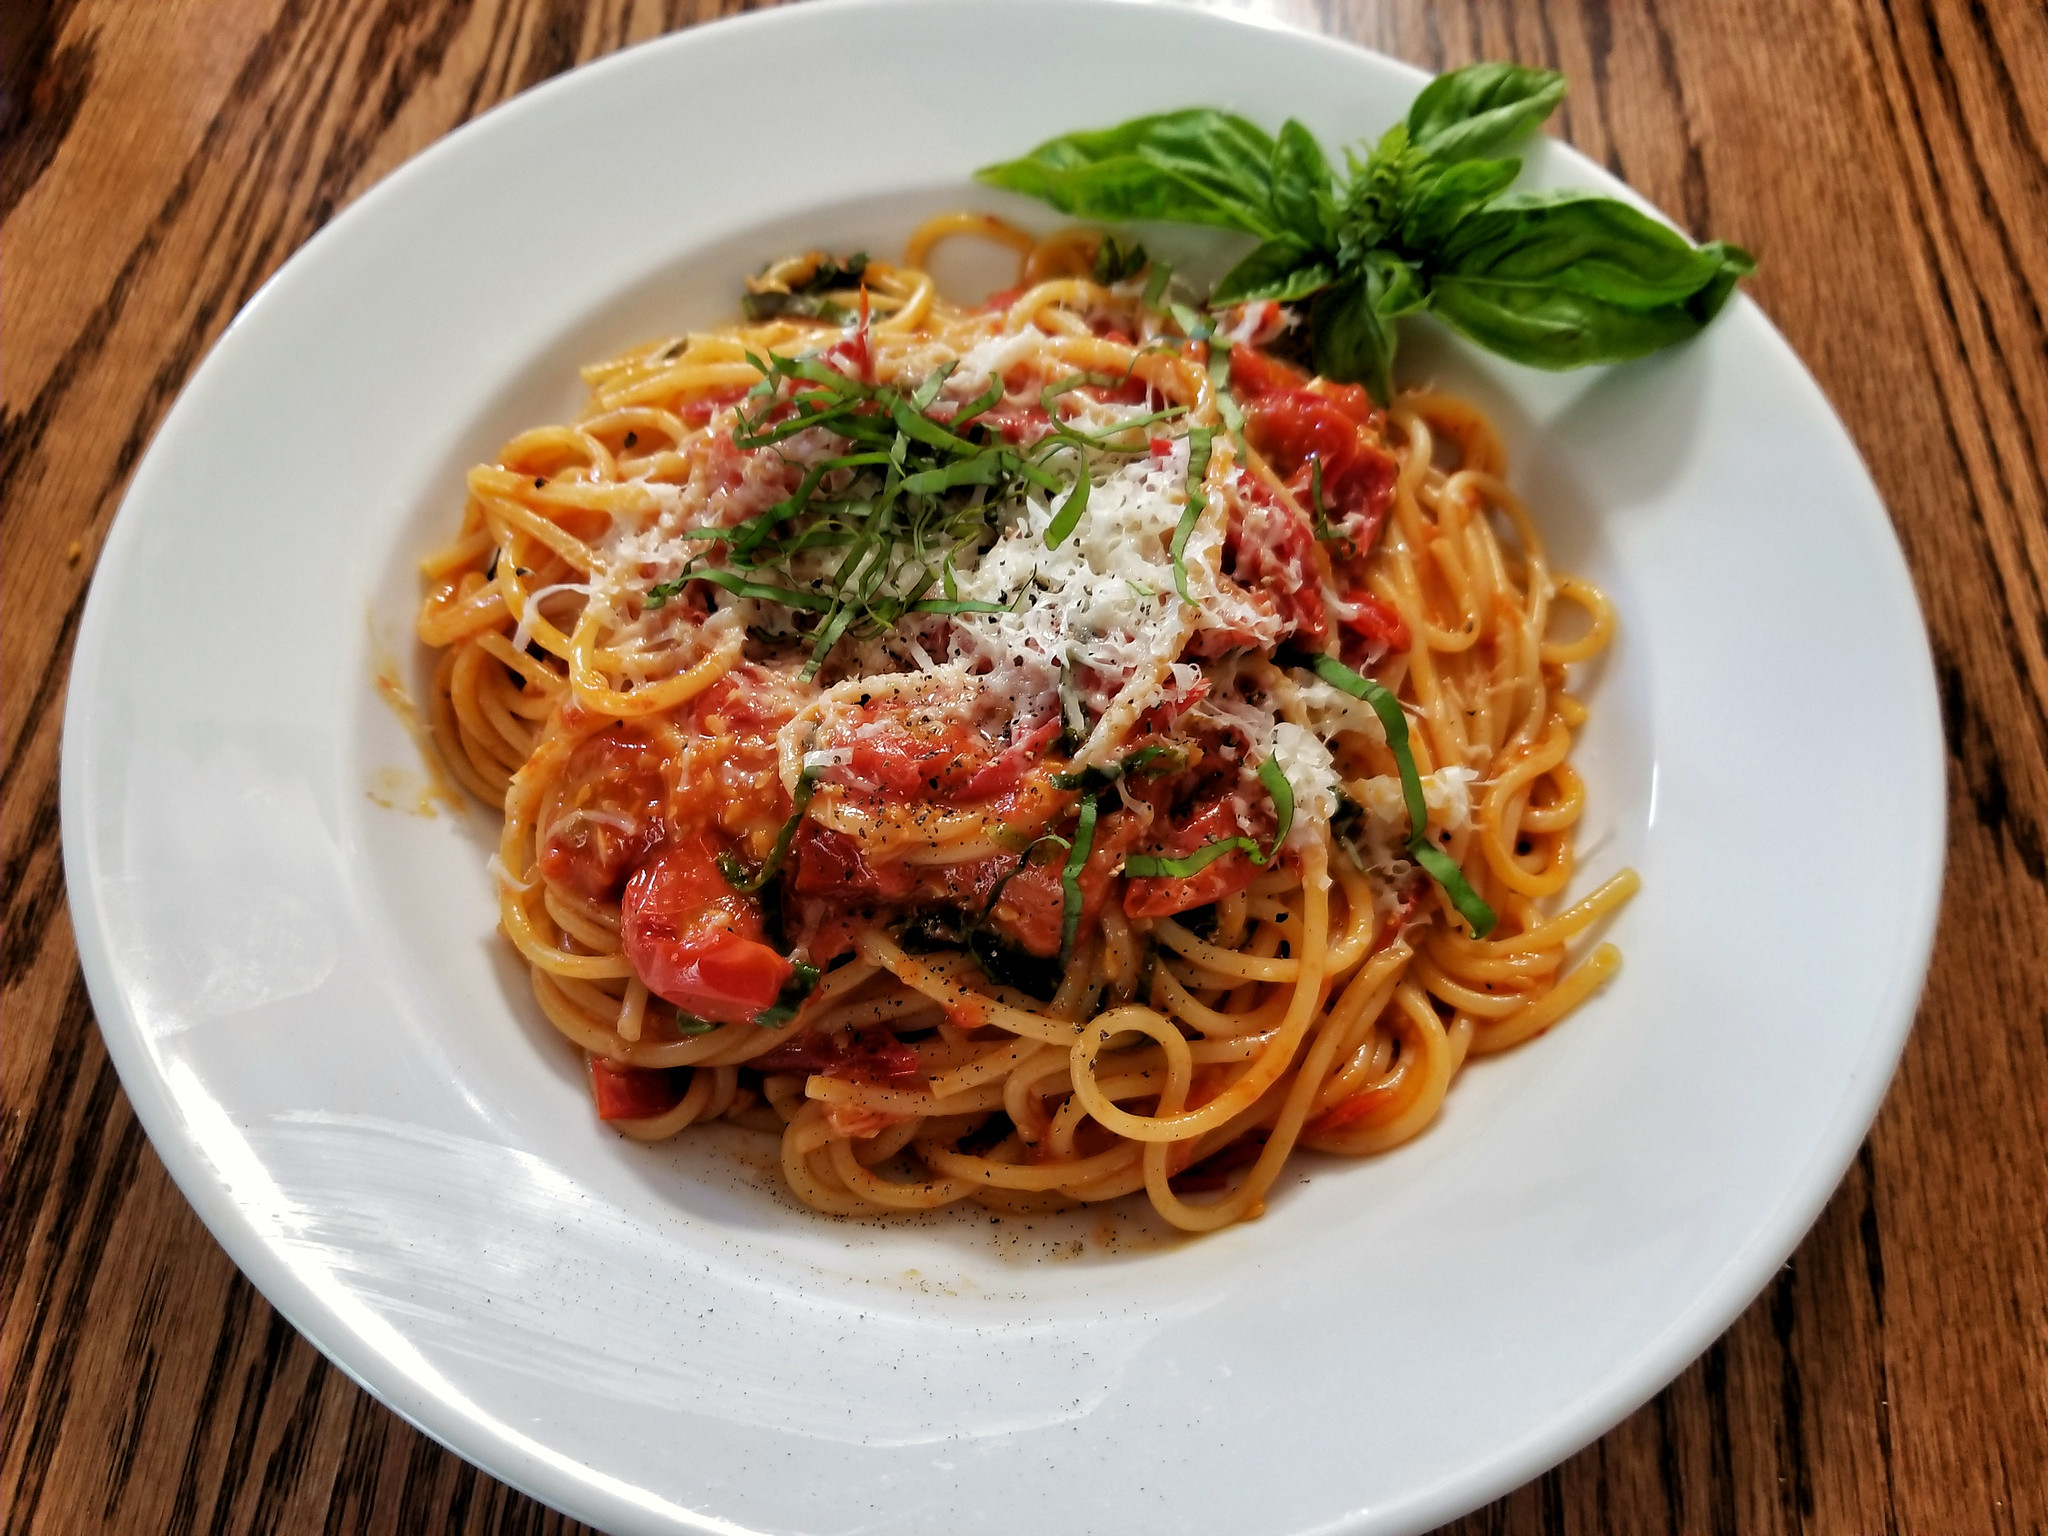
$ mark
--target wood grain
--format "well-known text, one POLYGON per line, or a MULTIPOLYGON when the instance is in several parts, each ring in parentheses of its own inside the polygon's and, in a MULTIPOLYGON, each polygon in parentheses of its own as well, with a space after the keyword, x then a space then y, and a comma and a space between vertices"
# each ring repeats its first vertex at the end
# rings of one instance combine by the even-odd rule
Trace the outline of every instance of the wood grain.
MULTIPOLYGON (((1940 933, 1926 999, 1891 1096, 1842 1186, 1795 1256, 1745 1315, 1666 1391, 1595 1444, 1453 1532, 2034 1533, 2048 1531, 2048 467, 2048 12, 2034 0, 1469 0, 1453 5, 1278 0, 1262 10, 1434 67, 1502 56, 1563 67, 1574 84, 1559 130, 1688 224, 1759 252, 1754 292, 1821 380, 1866 454, 1906 550, 1934 641, 1947 734, 1952 842, 1940 933)), ((0 1492, 5 1532, 563 1532, 584 1529, 496 1483, 405 1426, 326 1363, 242 1279, 178 1195, 138 1129, 102 1049, 73 951, 60 868, 56 762, 65 675, 94 556, 138 458, 184 380, 242 302, 329 217, 398 164, 477 112, 575 63, 716 13, 720 6, 581 0, 18 0, 0 12, 5 94, 0 110, 0 817, 6 904, 0 1142, 0 1492)))

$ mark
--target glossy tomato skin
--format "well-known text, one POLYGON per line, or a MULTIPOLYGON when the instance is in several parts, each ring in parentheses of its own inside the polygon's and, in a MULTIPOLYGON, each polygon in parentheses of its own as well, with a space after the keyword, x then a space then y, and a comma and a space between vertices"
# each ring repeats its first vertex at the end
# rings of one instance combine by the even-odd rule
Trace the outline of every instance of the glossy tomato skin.
POLYGON ((539 863, 543 877, 593 900, 615 900, 625 879, 669 835, 666 814, 668 791, 659 750, 628 727, 619 724, 583 742, 571 756, 565 772, 561 807, 543 842, 539 863))
POLYGON ((680 1101, 687 1087, 689 1075, 688 1069, 646 1069, 617 1065, 601 1057, 592 1057, 589 1064, 590 1085, 600 1120, 645 1119, 666 1113, 680 1101))
POLYGON ((732 889, 715 863, 721 848, 708 833, 669 846, 638 868, 628 882, 622 904, 621 935, 627 959, 649 990, 696 1018, 719 1023, 747 1023, 773 1005, 794 971, 792 963, 763 941, 764 925, 759 902, 732 889))
POLYGON ((1308 375, 1265 352, 1249 347, 1234 347, 1230 353, 1229 382, 1233 394, 1242 402, 1248 402, 1277 391, 1304 388, 1310 383, 1308 375))

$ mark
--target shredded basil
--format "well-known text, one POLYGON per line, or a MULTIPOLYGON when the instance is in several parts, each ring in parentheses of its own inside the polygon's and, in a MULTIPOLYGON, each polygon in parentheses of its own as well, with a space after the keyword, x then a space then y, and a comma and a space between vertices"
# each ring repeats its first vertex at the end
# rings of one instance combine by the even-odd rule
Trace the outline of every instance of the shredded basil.
POLYGON ((1080 770, 1055 774, 1053 784, 1060 789, 1097 793, 1129 774, 1142 773, 1151 778, 1180 771, 1186 764, 1185 754, 1177 748, 1165 744, 1155 743, 1138 749, 1111 764, 1087 766, 1080 770))
POLYGON ((1092 485, 1091 476, 1087 463, 1084 458, 1080 463, 1077 476, 1072 488, 1061 502, 1047 528, 1043 541, 1048 549, 1056 549, 1072 534, 1086 510, 1092 485))
MULTIPOLYGON (((952 571, 956 552, 987 536, 998 507, 1032 487, 1060 498, 1050 535, 1055 546, 1069 536, 1085 510, 1094 479, 1085 451, 1140 452, 1110 440, 1180 412, 1178 407, 1093 435, 1062 427, 1027 450, 1011 446, 977 419, 1003 400, 1000 378, 947 421, 932 415, 952 366, 941 368, 909 392, 843 375, 820 358, 748 355, 763 377, 735 421, 733 441, 743 449, 767 449, 813 426, 846 438, 849 451, 812 463, 792 495, 732 528, 686 528, 682 534, 721 552, 715 565, 700 556, 676 578, 653 589, 644 605, 658 610, 692 579, 818 616, 806 629, 811 653, 806 675, 814 675, 843 636, 884 632, 905 615, 1005 612, 1002 604, 960 600, 952 571), (796 558, 830 552, 830 574, 805 582, 793 578, 796 558), (1072 482, 1048 466, 1059 453, 1082 458, 1072 482), (925 596, 937 584, 945 596, 925 596)), ((1052 395, 1096 377, 1080 375, 1050 389, 1052 395)))
POLYGON ((1189 592, 1184 557, 1186 546, 1207 503, 1205 480, 1211 452, 1212 429, 1196 426, 1188 433, 1189 457, 1185 506, 1172 540, 1170 550, 1176 590, 1183 601, 1192 604, 1194 600, 1189 592))
POLYGON ((720 871, 735 890, 745 894, 756 894, 775 877, 784 862, 803 817, 815 791, 815 778, 808 769, 800 775, 793 799, 793 811, 778 833, 770 855, 758 870, 749 871, 743 862, 730 853, 721 853, 717 860, 720 871))
POLYGON ((1091 797, 1083 799, 1076 829, 1062 873, 1063 915, 1059 955, 1062 966, 1070 962, 1084 903, 1080 879, 1091 850, 1098 814, 1097 800, 1091 797))
POLYGON ((1292 656, 1288 660, 1305 665, 1323 680, 1368 704, 1379 718, 1398 769, 1411 828, 1407 851, 1444 891, 1477 938, 1485 938, 1496 927, 1496 914, 1471 886, 1453 860, 1427 840, 1427 806, 1410 745, 1406 717, 1393 693, 1375 680, 1361 675, 1331 655, 1318 655, 1306 660, 1292 656))

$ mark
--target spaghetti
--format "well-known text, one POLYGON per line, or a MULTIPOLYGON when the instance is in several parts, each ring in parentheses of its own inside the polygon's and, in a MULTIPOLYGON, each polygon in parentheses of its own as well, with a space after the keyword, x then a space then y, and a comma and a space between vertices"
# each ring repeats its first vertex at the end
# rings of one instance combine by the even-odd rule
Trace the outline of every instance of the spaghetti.
POLYGON ((787 1183, 808 1206, 847 1216, 974 1202, 1015 1213, 1144 1193, 1168 1222, 1201 1231, 1254 1215, 1294 1149, 1372 1154, 1422 1131, 1464 1063, 1548 1029, 1615 972, 1607 943, 1574 962, 1570 946, 1635 890, 1628 870, 1561 912, 1585 790, 1568 757, 1585 712, 1565 674, 1607 643, 1614 616, 1596 587, 1552 572, 1484 414, 1447 394, 1409 391, 1387 407, 1289 364, 1291 314, 1268 302, 1209 315, 1177 301, 1165 269, 1086 230, 1037 239, 996 220, 960 213, 920 228, 902 266, 805 254, 749 282, 746 324, 652 343, 584 371, 592 402, 582 420, 523 433, 471 475, 459 534, 426 561, 420 638, 441 651, 431 693, 434 738, 453 773, 505 816, 495 870, 504 932, 527 960, 540 1008, 587 1059, 597 1111, 627 1136, 654 1141, 719 1118, 779 1134, 787 1183), (1004 241, 1019 254, 1019 285, 972 309, 946 303, 922 267, 936 243, 962 234, 1004 241), (1560 604, 1589 620, 1572 639, 1552 633, 1560 604))

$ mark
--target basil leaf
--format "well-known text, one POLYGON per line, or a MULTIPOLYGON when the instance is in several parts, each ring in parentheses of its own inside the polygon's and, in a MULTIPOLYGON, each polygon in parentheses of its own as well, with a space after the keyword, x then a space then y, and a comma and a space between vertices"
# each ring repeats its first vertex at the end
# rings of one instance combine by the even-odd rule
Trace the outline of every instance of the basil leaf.
POLYGON ((1052 777, 1055 787, 1065 790, 1079 789, 1089 793, 1099 792, 1131 773, 1140 773, 1147 777, 1156 777, 1181 771, 1186 766, 1186 756, 1179 749, 1163 744, 1155 743, 1138 749, 1107 765, 1089 765, 1080 770, 1057 773, 1052 777))
POLYGON ((1042 199, 1072 216, 1116 221, 1160 220, 1214 225, 1265 237, 1276 233, 1272 202, 1273 139, 1245 119, 1204 107, 1130 120, 1115 127, 1072 134, 1046 141, 1020 159, 980 168, 975 177, 985 183, 1042 199))
POLYGON ((1157 313, 1163 312, 1162 301, 1172 277, 1173 270, 1170 264, 1156 259, 1151 263, 1141 301, 1146 310, 1157 313))
POLYGON ((670 585, 678 585, 689 580, 704 580, 741 596, 827 613, 833 607, 832 600, 818 593, 752 582, 719 567, 699 567, 670 585))
POLYGON ((1400 215, 1399 241, 1411 251, 1435 252, 1468 215, 1508 188, 1519 173, 1521 162, 1515 159, 1465 161, 1446 167, 1420 187, 1400 215))
POLYGON ((1084 457, 1080 463, 1079 472, 1072 489, 1059 505, 1045 532, 1045 545, 1049 550, 1058 548, 1073 532, 1086 510, 1091 487, 1091 475, 1084 457))
POLYGON ((1411 841, 1408 852, 1443 890, 1455 908, 1471 928, 1475 938, 1485 938, 1493 931, 1497 920, 1492 908, 1481 898, 1464 877, 1457 864, 1442 849, 1419 837, 1411 841))
POLYGON ((1753 264, 1746 253, 1724 245, 1713 250, 1697 249, 1675 230, 1624 203, 1589 193, 1569 191, 1504 197, 1463 218, 1435 258, 1439 271, 1460 277, 1564 289, 1625 308, 1650 309, 1687 300, 1709 284, 1732 258, 1745 273, 1753 264))
POLYGON ((783 317, 812 318, 843 324, 854 317, 851 311, 822 295, 771 290, 758 293, 749 292, 742 296, 741 307, 744 318, 757 322, 783 317))
POLYGON ((1261 244, 1220 279, 1210 301, 1217 306, 1267 298, 1285 303, 1296 301, 1327 288, 1336 281, 1336 271, 1317 249, 1288 234, 1261 244))
POLYGON ((1559 71, 1528 68, 1501 61, 1477 64, 1441 75, 1427 86, 1412 105, 1406 121, 1410 143, 1446 163, 1486 157, 1538 127, 1564 98, 1567 83, 1559 71))
POLYGON ((1412 266, 1388 252, 1376 249, 1363 255, 1358 276, 1346 286, 1320 296, 1310 315, 1316 370, 1327 379, 1364 384, 1376 400, 1385 405, 1393 396, 1392 369, 1397 343, 1396 319, 1425 303, 1425 293, 1412 266))
POLYGON ((1432 288, 1432 312, 1485 348, 1527 366, 1555 370, 1622 361, 1646 355, 1691 338, 1701 324, 1682 304, 1647 311, 1625 308, 1567 290, 1456 278, 1440 278, 1432 288))
POLYGON ((1278 856, 1290 833, 1295 809, 1295 803, 1291 785, 1275 760, 1269 756, 1258 765, 1258 775, 1274 804, 1276 816, 1276 829, 1272 846, 1267 854, 1256 862, 1267 863, 1278 856))
POLYGON ((1275 143, 1271 165, 1271 199, 1274 215, 1281 229, 1311 247, 1324 248, 1334 244, 1336 210, 1333 174, 1315 137, 1299 122, 1290 118, 1284 123, 1275 143))

